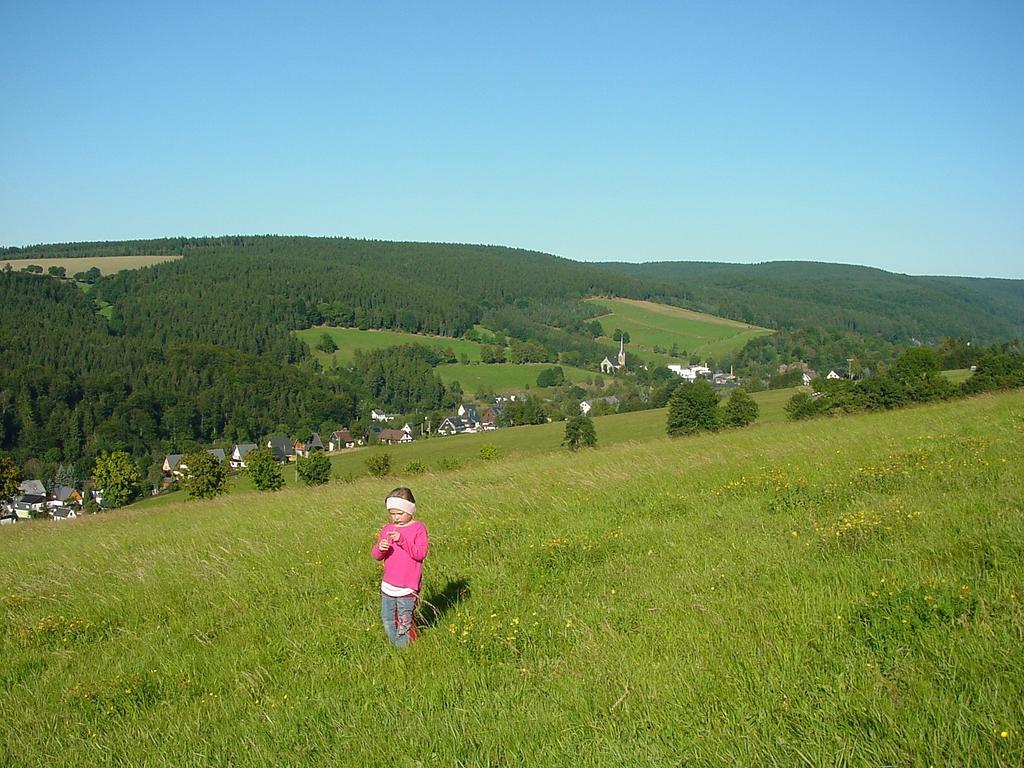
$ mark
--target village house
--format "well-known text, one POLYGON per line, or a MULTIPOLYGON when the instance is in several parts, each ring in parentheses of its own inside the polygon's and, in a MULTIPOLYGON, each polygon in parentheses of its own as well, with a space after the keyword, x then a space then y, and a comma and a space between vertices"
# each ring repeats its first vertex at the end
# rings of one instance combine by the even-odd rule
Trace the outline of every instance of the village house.
POLYGON ((36 516, 40 516, 44 514, 46 510, 46 499, 45 495, 37 494, 23 494, 14 501, 13 510, 18 519, 23 520, 36 516))
MULTIPOLYGON (((596 400, 584 400, 579 405, 580 413, 585 416, 588 415, 595 405, 596 400)), ((616 396, 607 396, 599 399, 599 401, 606 403, 613 410, 617 410, 620 402, 616 396)))
POLYGON ((25 480, 19 484, 18 493, 21 494, 40 495, 45 496, 47 492, 43 483, 37 479, 25 480))
POLYGON ((384 423, 394 420, 397 416, 396 414, 388 414, 382 410, 378 409, 372 409, 370 415, 373 421, 384 423))
MULTIPOLYGON (((187 472, 187 465, 183 461, 184 455, 180 454, 168 454, 165 458, 161 468, 164 475, 165 479, 172 479, 184 477, 187 472)), ((207 449, 206 452, 214 457, 218 462, 223 463, 226 459, 225 449, 217 448, 215 449, 207 449)))
POLYGON ((229 465, 234 470, 246 469, 246 465, 245 459, 246 455, 257 448, 257 444, 237 444, 233 446, 230 456, 229 465))
POLYGON ((411 434, 399 429, 392 429, 388 428, 382 430, 379 441, 383 444, 404 444, 414 442, 411 434))
POLYGON ((446 417, 436 429, 437 434, 444 436, 459 434, 470 432, 469 425, 459 417, 455 416, 453 417, 446 417))
POLYGON ((70 486, 58 486, 52 492, 51 497, 64 505, 81 505, 83 502, 83 497, 80 491, 70 486))
POLYGON ((313 433, 310 438, 304 441, 296 440, 294 444, 294 451, 297 456, 307 458, 314 452, 319 451, 324 451, 324 445, 321 438, 317 433, 313 433))
POLYGON ((275 437, 267 441, 266 445, 272 452, 275 460, 279 463, 288 463, 294 459, 294 444, 288 437, 275 437))
MULTIPOLYGON (((352 448, 358 445, 356 440, 347 429, 333 431, 329 437, 328 449, 331 453, 342 449, 352 448)), ((362 444, 363 440, 359 440, 358 444, 362 444)))

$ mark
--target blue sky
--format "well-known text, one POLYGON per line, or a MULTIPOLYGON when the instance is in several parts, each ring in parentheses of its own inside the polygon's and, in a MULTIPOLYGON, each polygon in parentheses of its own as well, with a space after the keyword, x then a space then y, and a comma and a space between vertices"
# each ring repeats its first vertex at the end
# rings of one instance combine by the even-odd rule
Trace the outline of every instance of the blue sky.
POLYGON ((535 249, 578 260, 702 260, 748 262, 793 259, 864 264, 912 274, 1024 276, 1024 3, 487 3, 174 3, 22 3, 0 0, 0 143, 0 244, 246 233, 337 235, 397 240, 491 243, 535 249))

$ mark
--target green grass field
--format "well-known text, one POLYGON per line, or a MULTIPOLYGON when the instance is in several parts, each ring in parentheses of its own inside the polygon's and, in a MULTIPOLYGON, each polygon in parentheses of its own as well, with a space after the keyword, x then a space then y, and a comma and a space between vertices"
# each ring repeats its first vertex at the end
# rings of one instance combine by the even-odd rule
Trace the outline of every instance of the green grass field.
POLYGON ((345 328, 321 326, 295 332, 297 336, 306 343, 319 361, 326 366, 333 364, 345 365, 352 361, 356 350, 368 351, 406 344, 420 344, 445 349, 451 349, 458 358, 465 354, 470 361, 480 361, 480 344, 466 340, 382 330, 362 330, 355 328, 345 328), (328 354, 316 349, 324 332, 328 333, 338 346, 338 351, 328 354))
POLYGON ((1019 392, 889 412, 799 423, 776 423, 688 439, 653 438, 580 452, 508 457, 458 473, 423 474, 412 483, 433 541, 426 572, 423 637, 405 653, 389 649, 379 626, 379 565, 368 555, 393 478, 101 515, 67 523, 18 524, 0 531, 0 559, 6 567, 0 609, 0 764, 16 766, 356 765, 361 766, 762 766, 1018 766, 1024 763, 1024 608, 1024 469, 1024 401, 1019 392))
MULTIPOLYGON (((395 474, 415 480, 415 475, 403 471, 403 467, 417 461, 431 470, 446 473, 465 471, 482 462, 479 451, 483 445, 495 445, 504 457, 521 457, 562 451, 561 444, 564 437, 565 423, 553 422, 548 424, 501 429, 482 433, 424 439, 405 445, 380 445, 348 449, 331 455, 332 473, 336 478, 349 480, 365 475, 367 458, 376 453, 390 453, 395 474)), ((666 428, 667 408, 594 417, 599 443, 602 447, 663 437, 666 428)), ((773 424, 785 421, 784 407, 797 388, 758 392, 752 395, 760 407, 759 424, 773 424)), ((132 505, 133 509, 150 509, 184 502, 184 493, 179 491, 141 500, 132 505)), ((248 476, 241 474, 229 478, 228 489, 229 494, 253 493, 255 489, 248 476)), ((286 487, 300 486, 293 463, 283 469, 286 487)))
POLYGON ((68 277, 72 277, 75 273, 86 271, 93 267, 98 267, 103 275, 111 274, 122 270, 135 269, 181 258, 179 255, 141 255, 139 256, 107 256, 74 258, 0 259, 0 269, 6 264, 10 264, 13 270, 18 271, 25 267, 33 264, 43 267, 45 273, 50 266, 64 267, 68 277))
POLYGON ((542 364, 467 364, 456 363, 437 366, 434 370, 445 384, 458 380, 464 392, 475 394, 485 387, 496 393, 516 392, 536 387, 537 378, 541 371, 557 366, 562 368, 565 378, 573 383, 580 382, 599 374, 593 371, 555 363, 542 364))
POLYGON ((768 329, 675 307, 650 302, 626 299, 596 298, 589 301, 611 308, 613 313, 598 317, 606 336, 610 337, 616 328, 627 331, 631 337, 626 349, 646 360, 664 364, 686 362, 654 351, 654 345, 668 351, 675 343, 680 352, 685 351, 687 356, 696 354, 703 359, 719 357, 726 353, 738 351, 752 338, 770 333, 768 329))

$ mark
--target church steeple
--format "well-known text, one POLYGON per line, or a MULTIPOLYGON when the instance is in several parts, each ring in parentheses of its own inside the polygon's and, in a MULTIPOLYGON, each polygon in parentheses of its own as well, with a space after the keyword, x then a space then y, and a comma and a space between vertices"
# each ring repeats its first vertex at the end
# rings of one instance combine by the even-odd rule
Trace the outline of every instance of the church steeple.
POLYGON ((620 335, 620 349, 617 358, 619 366, 625 366, 624 337, 620 335))

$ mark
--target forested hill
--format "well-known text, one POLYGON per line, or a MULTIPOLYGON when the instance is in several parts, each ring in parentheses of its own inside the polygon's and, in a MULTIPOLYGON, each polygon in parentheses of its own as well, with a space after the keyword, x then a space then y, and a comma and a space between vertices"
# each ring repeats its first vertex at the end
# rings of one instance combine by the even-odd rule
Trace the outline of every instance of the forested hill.
POLYGON ((114 305, 113 327, 119 332, 150 337, 159 343, 198 341, 222 344, 242 351, 265 354, 283 362, 300 359, 305 351, 287 332, 322 323, 460 336, 489 313, 502 312, 505 325, 516 322, 516 311, 531 309, 523 318, 563 328, 594 314, 594 310, 575 301, 589 295, 605 293, 647 299, 651 293, 636 279, 542 253, 492 246, 383 242, 347 239, 267 236, 56 245, 6 251, 9 257, 42 259, 55 256, 183 254, 185 258, 139 270, 121 272, 99 281, 96 296, 114 305))
POLYGON ((794 329, 816 327, 880 335, 895 341, 918 340, 932 342, 948 336, 961 336, 981 342, 996 342, 1024 336, 1024 280, 908 276, 868 267, 810 262, 782 262, 749 265, 704 262, 602 263, 596 265, 608 271, 664 285, 685 304, 705 312, 743 320, 767 327, 794 329))

